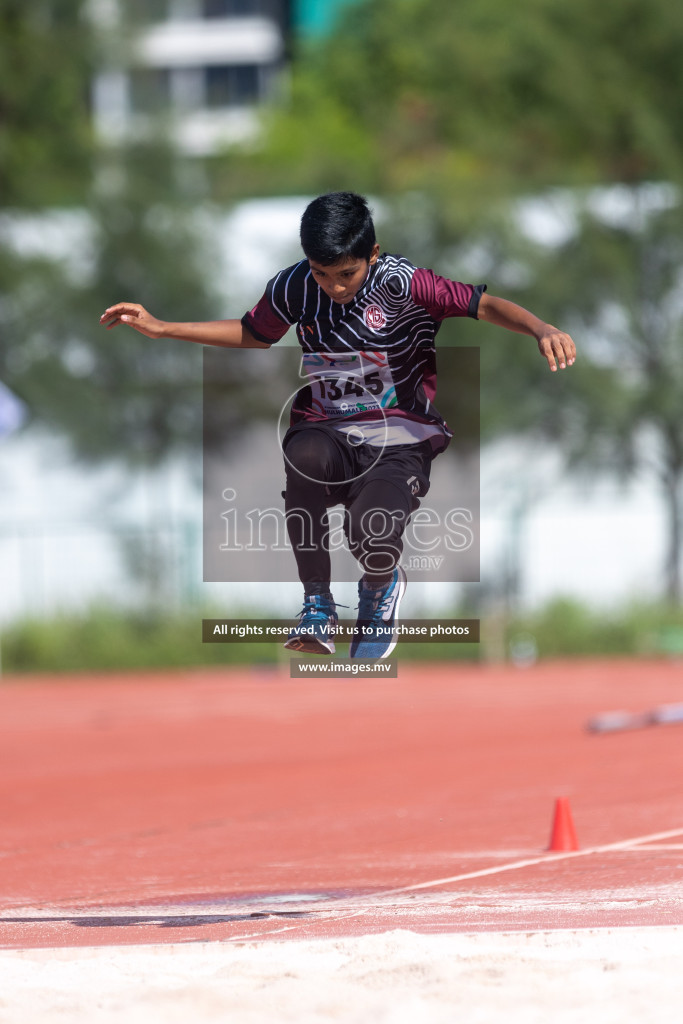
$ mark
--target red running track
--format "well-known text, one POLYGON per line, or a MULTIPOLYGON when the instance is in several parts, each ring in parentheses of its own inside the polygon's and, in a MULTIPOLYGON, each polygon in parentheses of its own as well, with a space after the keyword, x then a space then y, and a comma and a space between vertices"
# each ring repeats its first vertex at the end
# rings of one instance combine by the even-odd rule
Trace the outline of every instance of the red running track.
POLYGON ((530 668, 400 664, 398 680, 291 680, 279 672, 212 670, 78 677, 5 678, 0 685, 0 947, 24 947, 339 936, 406 928, 421 931, 472 931, 683 923, 683 725, 666 725, 606 735, 589 734, 584 725, 595 713, 617 709, 636 711, 683 699, 682 664, 663 661, 547 662, 530 668), (581 850, 560 857, 545 852, 557 796, 569 796, 581 850))

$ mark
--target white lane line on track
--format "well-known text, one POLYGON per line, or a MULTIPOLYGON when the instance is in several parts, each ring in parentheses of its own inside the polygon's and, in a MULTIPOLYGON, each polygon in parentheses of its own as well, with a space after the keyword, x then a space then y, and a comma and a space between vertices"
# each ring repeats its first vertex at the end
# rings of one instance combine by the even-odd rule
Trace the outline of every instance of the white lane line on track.
POLYGON ((623 852, 658 851, 679 851, 683 850, 683 844, 661 843, 662 844, 657 843, 655 844, 639 844, 631 848, 626 848, 623 852))
POLYGON ((641 844, 650 843, 683 835, 683 827, 672 830, 652 834, 579 850, 556 853, 547 853, 538 857, 525 859, 461 874, 397 888, 374 894, 365 898, 380 899, 386 897, 497 874, 537 865, 614 851, 625 850, 632 847, 637 850, 641 844))
MULTIPOLYGON (((303 904, 310 915, 319 913, 319 907, 334 915, 336 921, 350 919, 364 915, 364 904, 389 897, 521 869, 526 867, 610 852, 632 852, 683 849, 683 844, 645 845, 656 843, 660 840, 683 836, 683 827, 651 834, 575 851, 545 854, 531 858, 522 859, 496 866, 383 891, 342 897, 328 896, 320 900, 313 900, 303 904)), ((279 924, 274 928, 230 936, 226 941, 230 942, 251 941, 265 941, 268 937, 295 930, 300 922, 288 924, 279 924)), ((89 908, 87 913, 72 912, 69 916, 76 919, 80 916, 101 916, 102 909, 89 908)), ((192 916, 197 913, 197 909, 184 907, 181 912, 173 908, 173 913, 178 916, 192 916)), ((261 897, 259 902, 262 906, 268 902, 267 897, 261 897)), ((240 903, 238 910, 245 911, 245 904, 240 903)), ((206 904, 202 901, 201 907, 206 914, 206 904)), ((0 925, 4 916, 0 914, 0 925)), ((146 914, 145 924, 149 923, 146 914)), ((12 912, 17 913, 16 907, 12 912)))

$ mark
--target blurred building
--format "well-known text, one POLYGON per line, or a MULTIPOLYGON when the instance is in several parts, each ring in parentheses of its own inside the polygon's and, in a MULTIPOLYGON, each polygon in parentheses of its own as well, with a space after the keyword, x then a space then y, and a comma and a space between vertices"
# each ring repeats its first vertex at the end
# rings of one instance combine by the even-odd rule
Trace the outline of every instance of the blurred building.
POLYGON ((96 132, 103 141, 114 144, 146 134, 154 118, 165 118, 176 142, 188 155, 207 156, 224 146, 249 140, 257 130, 255 113, 259 105, 272 98, 282 82, 292 38, 316 36, 329 30, 338 11, 348 0, 137 0, 132 4, 123 0, 90 0, 93 17, 118 45, 104 48, 107 64, 96 76, 92 93, 96 132))
POLYGON ((101 139, 113 143, 145 134, 154 118, 164 118, 182 150, 203 157, 226 145, 248 139, 255 132, 255 107, 273 95, 285 62, 291 19, 290 0, 139 0, 133 7, 140 24, 125 23, 123 4, 117 0, 95 0, 92 7, 101 25, 120 41, 109 66, 101 70, 94 81, 93 102, 96 129, 101 139))

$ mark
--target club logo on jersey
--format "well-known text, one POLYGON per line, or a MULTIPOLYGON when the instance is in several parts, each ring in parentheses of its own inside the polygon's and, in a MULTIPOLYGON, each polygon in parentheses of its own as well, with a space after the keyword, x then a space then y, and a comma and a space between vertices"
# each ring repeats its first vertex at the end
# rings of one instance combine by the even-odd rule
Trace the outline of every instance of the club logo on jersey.
POLYGON ((364 317, 367 326, 373 330, 379 330, 386 325, 386 318, 382 309, 378 306, 373 304, 368 307, 365 311, 364 317))

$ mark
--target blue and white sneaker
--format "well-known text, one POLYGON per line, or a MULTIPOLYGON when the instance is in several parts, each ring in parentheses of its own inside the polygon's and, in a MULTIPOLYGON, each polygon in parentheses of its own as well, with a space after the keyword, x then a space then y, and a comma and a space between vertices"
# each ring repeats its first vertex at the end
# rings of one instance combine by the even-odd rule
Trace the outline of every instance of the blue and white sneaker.
POLYGON ((334 636, 338 621, 335 604, 331 594, 325 595, 305 595, 303 608, 300 615, 298 624, 290 632, 284 648, 298 652, 327 655, 335 654, 334 636))
POLYGON ((395 647, 398 639, 396 627, 398 623, 398 608, 406 589, 406 577, 402 568, 398 565, 394 571, 393 578, 386 586, 375 591, 366 588, 361 580, 358 586, 359 594, 358 618, 356 624, 356 633, 350 647, 349 657, 375 659, 388 657, 395 647))

